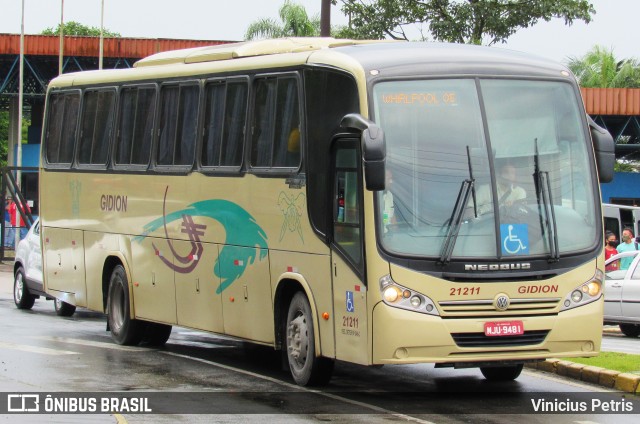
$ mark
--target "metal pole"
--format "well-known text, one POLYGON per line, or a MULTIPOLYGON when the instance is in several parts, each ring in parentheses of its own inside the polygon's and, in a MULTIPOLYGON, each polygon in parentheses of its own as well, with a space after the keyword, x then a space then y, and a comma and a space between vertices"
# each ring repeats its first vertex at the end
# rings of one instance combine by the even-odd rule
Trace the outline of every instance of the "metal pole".
POLYGON ((63 19, 64 11, 64 0, 61 0, 61 17, 60 22, 59 45, 59 75, 63 74, 63 65, 64 45, 64 17, 63 19))
POLYGON ((103 49, 104 35, 103 37, 104 29, 104 0, 101 0, 101 23, 100 32, 99 63, 99 69, 102 70, 103 66, 103 49))
MULTIPOLYGON (((22 165, 22 125, 23 103, 24 63, 24 12, 25 0, 22 0, 21 28, 20 45, 19 82, 18 109, 18 122, 16 143, 17 141, 16 150, 16 167, 20 168, 22 165)), ((21 180, 21 173, 19 169, 16 172, 16 189, 20 190, 21 180)), ((15 237, 15 242, 14 246, 16 247, 20 239, 20 229, 17 227, 15 237)), ((13 224, 19 228, 20 221, 19 218, 16 218, 17 222, 13 224)), ((17 213, 15 217, 19 217, 17 213)))
POLYGON ((330 37, 331 24, 330 23, 330 14, 331 0, 321 0, 321 37, 330 37))

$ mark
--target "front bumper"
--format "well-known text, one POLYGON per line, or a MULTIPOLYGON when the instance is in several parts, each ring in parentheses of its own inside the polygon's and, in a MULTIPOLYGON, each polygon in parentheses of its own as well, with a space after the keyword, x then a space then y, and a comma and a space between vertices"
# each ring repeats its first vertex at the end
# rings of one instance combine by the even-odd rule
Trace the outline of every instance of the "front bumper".
POLYGON ((442 364, 467 364, 496 361, 528 361, 556 357, 596 356, 600 350, 602 331, 603 296, 598 300, 586 305, 563 312, 538 316, 514 316, 479 318, 444 318, 417 313, 388 306, 381 302, 376 305, 373 312, 373 364, 441 363, 442 364), (499 346, 459 347, 451 334, 472 333, 483 335, 485 322, 508 321, 518 320, 523 322, 525 332, 548 332, 542 341, 532 344, 499 346))

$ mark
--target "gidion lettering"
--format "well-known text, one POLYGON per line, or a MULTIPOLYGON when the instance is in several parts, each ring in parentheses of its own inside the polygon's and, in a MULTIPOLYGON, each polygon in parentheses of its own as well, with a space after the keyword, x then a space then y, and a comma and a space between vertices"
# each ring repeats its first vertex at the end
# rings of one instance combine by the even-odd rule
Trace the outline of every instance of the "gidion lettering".
POLYGON ((102 194, 100 200, 100 207, 102 211, 110 211, 127 212, 127 196, 119 195, 110 195, 102 194))
POLYGON ((530 285, 528 286, 522 286, 518 287, 518 293, 523 294, 549 293, 558 293, 558 285, 530 285))

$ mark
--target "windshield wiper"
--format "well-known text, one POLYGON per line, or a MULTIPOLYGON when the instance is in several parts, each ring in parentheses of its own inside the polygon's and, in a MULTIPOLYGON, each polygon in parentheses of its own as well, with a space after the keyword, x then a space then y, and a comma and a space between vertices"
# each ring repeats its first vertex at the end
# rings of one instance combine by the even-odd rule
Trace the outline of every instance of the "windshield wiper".
POLYGON ((472 195, 475 217, 477 218, 477 211, 475 185, 470 155, 470 151, 469 146, 466 146, 468 161, 469 178, 462 181, 456 202, 451 216, 449 220, 449 227, 442 248, 439 262, 444 265, 450 261, 451 257, 463 218, 465 210, 469 201, 470 194, 472 195))
POLYGON ((538 141, 536 137, 534 141, 535 145, 534 168, 534 180, 541 224, 548 238, 550 253, 548 260, 551 262, 558 262, 560 257, 557 230, 557 226, 548 171, 541 171, 539 161, 538 141), (544 206, 544 219, 542 212, 544 206))

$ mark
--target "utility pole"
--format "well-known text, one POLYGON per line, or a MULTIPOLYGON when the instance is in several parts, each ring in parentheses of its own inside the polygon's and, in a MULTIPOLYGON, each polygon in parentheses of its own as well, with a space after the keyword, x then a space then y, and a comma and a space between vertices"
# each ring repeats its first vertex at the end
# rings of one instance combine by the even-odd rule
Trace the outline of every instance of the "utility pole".
POLYGON ((104 44, 104 0, 102 0, 101 3, 101 20, 100 29, 99 52, 99 70, 103 70, 103 66, 104 44))
POLYGON ((321 37, 330 37, 331 26, 330 19, 330 14, 331 0, 321 0, 321 37))
POLYGON ((59 75, 62 75, 63 71, 63 66, 64 44, 64 0, 61 0, 61 15, 60 22, 59 45, 59 75))

